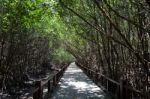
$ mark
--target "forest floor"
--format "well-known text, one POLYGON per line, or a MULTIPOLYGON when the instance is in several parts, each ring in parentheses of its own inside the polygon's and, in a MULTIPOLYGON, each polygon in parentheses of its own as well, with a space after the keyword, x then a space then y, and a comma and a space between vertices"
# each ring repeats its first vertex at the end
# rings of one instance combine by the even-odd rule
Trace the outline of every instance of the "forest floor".
POLYGON ((56 73, 54 72, 56 72, 62 67, 58 67, 54 66, 50 69, 50 68, 45 69, 45 68, 41 71, 42 72, 37 74, 39 75, 32 74, 32 73, 28 75, 28 80, 26 81, 24 81, 24 85, 23 87, 17 86, 12 86, 11 85, 10 90, 4 91, 0 90, 0 99, 23 99, 29 96, 30 96, 30 95, 32 92, 33 87, 34 89, 35 83, 33 82, 41 80, 46 79, 51 76, 54 76, 52 75, 56 73))
POLYGON ((95 84, 94 84, 92 80, 87 77, 83 72, 83 71, 76 66, 75 63, 72 63, 68 68, 64 74, 64 75, 61 79, 58 85, 51 95, 46 95, 45 99, 111 99, 111 97, 107 94, 100 88, 95 84))

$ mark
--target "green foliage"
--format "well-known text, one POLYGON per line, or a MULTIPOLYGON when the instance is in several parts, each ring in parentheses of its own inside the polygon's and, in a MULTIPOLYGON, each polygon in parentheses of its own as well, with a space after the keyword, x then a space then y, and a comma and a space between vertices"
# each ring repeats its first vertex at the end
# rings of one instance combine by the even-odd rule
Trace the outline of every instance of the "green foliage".
POLYGON ((71 61, 75 60, 73 56, 62 48, 58 48, 60 49, 56 49, 53 55, 54 55, 53 61, 56 61, 54 62, 60 63, 66 61, 71 61))

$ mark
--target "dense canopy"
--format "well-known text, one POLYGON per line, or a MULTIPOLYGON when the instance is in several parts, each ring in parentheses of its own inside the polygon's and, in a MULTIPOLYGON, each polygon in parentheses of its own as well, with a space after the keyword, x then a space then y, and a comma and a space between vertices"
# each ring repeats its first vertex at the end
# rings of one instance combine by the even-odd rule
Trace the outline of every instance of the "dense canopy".
POLYGON ((83 65, 95 70, 117 81, 121 79, 125 80, 129 86, 139 90, 144 93, 148 93, 150 89, 149 87, 150 81, 150 4, 149 0, 0 0, 0 87, 2 90, 6 90, 14 84, 20 84, 23 80, 25 74, 33 73, 37 73, 41 68, 43 63, 55 63, 57 64, 66 61, 76 61, 83 65))

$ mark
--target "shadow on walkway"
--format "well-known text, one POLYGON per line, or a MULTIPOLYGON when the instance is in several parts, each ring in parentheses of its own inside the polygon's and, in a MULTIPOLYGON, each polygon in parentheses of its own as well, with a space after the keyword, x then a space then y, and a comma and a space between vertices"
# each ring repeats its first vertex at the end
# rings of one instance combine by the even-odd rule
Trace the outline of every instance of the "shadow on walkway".
POLYGON ((105 93, 97 86, 83 73, 81 69, 78 68, 75 64, 76 63, 71 63, 64 75, 61 79, 58 85, 50 97, 50 95, 45 96, 48 97, 45 99, 111 99, 110 96, 105 93))

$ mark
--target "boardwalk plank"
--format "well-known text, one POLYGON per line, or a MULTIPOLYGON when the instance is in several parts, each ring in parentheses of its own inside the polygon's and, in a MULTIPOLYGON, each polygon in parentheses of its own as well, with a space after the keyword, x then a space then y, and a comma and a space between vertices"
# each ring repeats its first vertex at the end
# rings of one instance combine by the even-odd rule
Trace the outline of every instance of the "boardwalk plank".
POLYGON ((72 63, 69 67, 60 81, 57 87, 54 91, 52 95, 47 98, 48 99, 111 99, 111 97, 107 94, 104 92, 97 86, 83 73, 81 69, 78 68, 75 64, 76 63, 72 63))

